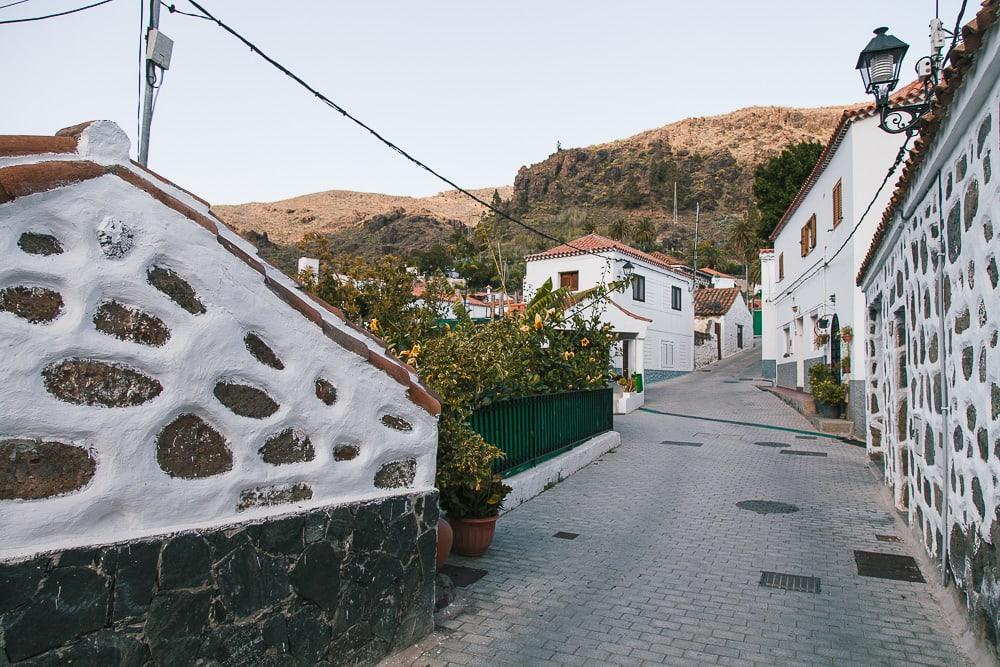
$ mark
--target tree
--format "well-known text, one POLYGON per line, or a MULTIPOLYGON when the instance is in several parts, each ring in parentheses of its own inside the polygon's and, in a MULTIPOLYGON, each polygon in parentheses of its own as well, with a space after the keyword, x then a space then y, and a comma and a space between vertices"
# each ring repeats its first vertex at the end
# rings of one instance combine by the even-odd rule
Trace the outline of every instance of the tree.
POLYGON ((751 291, 750 270, 751 265, 757 264, 756 257, 762 243, 758 234, 760 226, 759 214, 754 206, 750 205, 745 215, 738 219, 731 230, 729 244, 735 258, 739 260, 743 267, 744 275, 747 280, 747 304, 751 303, 749 296, 751 291))
POLYGON ((657 241, 657 229, 655 223, 648 217, 642 217, 636 224, 631 231, 631 238, 638 248, 647 252, 656 249, 657 241))
POLYGON ((753 194, 756 207, 760 215, 759 235, 763 238, 768 238, 785 212, 818 160, 824 146, 817 142, 805 141, 786 146, 782 152, 756 168, 754 174, 753 194))
POLYGON ((631 226, 628 220, 624 218, 617 218, 608 225, 607 232, 608 236, 613 239, 626 243, 631 234, 631 226))

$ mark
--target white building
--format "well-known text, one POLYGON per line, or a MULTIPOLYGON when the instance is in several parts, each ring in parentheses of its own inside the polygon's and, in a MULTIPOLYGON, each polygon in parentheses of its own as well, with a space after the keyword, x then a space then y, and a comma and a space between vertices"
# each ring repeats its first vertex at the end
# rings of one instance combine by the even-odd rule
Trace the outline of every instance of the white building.
POLYGON ((1000 631, 1000 575, 996 563, 1000 534, 1000 483, 997 478, 1000 461, 1000 268, 1000 191, 993 158, 1000 154, 1000 34, 996 23, 1000 2, 989 0, 962 32, 965 41, 954 51, 908 162, 858 275, 867 300, 868 324, 858 335, 868 348, 868 450, 874 464, 879 466, 896 503, 929 553, 948 569, 975 628, 996 647, 1000 631))
POLYGON ((591 234, 526 258, 525 301, 530 301, 536 289, 550 278, 555 287, 567 287, 576 292, 621 279, 626 261, 634 267, 632 283, 624 292, 612 295, 610 305, 603 308, 602 317, 614 326, 623 341, 613 363, 626 374, 641 373, 646 384, 693 370, 693 342, 694 316, 691 279, 652 255, 600 235, 591 234))
POLYGON ((695 321, 695 367, 700 367, 730 356, 752 345, 753 316, 747 305, 739 288, 704 288, 696 290, 694 297, 695 321))
MULTIPOLYGON (((891 188, 884 188, 865 219, 861 220, 896 157, 904 137, 882 132, 874 105, 846 111, 812 171, 771 235, 774 251, 761 253, 763 298, 762 376, 776 379, 776 385, 809 392, 808 368, 817 363, 838 363, 845 357, 863 359, 863 348, 859 335, 849 344, 842 344, 840 333, 847 326, 860 333, 864 322, 864 299, 853 278, 869 246, 880 215, 890 197, 891 188), (819 336, 828 337, 830 342, 816 342, 819 336)), ((858 434, 864 431, 864 364, 854 364, 844 379, 850 381, 850 414, 858 434)), ((911 83, 896 98, 918 95, 919 88, 911 83)))

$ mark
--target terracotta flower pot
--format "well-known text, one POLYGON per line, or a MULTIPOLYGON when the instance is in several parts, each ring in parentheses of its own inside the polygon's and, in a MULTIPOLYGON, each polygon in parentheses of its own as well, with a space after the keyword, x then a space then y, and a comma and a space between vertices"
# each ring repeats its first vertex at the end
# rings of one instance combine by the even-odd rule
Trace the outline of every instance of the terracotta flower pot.
POLYGON ((487 551, 493 540, 498 516, 484 518, 472 518, 460 519, 448 518, 454 533, 454 550, 459 554, 464 556, 475 557, 481 556, 487 551))
POLYGON ((443 518, 439 518, 437 526, 437 546, 436 569, 440 570, 450 554, 453 542, 453 531, 449 522, 443 518))

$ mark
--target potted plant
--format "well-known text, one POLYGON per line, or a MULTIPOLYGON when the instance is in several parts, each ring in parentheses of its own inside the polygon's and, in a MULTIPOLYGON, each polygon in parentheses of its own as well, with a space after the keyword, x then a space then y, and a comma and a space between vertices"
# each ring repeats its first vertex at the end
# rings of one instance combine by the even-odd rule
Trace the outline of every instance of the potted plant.
POLYGON ((819 349, 825 346, 830 340, 830 335, 826 333, 820 333, 815 335, 815 348, 819 349))
POLYGON ((448 506, 448 520, 453 530, 453 546, 455 551, 463 556, 476 557, 483 555, 488 549, 494 538, 496 525, 504 499, 511 491, 511 487, 503 483, 501 476, 494 474, 484 480, 480 480, 473 485, 464 485, 450 489, 447 500, 448 506))
POLYGON ((841 328, 840 331, 840 336, 842 341, 847 344, 850 344, 853 339, 853 331, 852 327, 848 325, 841 328))
POLYGON ((817 364, 809 368, 810 389, 816 404, 817 412, 820 416, 830 418, 837 418, 841 416, 842 407, 846 401, 847 389, 846 385, 838 381, 832 368, 826 364, 817 364))
POLYGON ((844 374, 850 374, 851 370, 851 360, 850 356, 845 356, 840 363, 841 372, 844 374))

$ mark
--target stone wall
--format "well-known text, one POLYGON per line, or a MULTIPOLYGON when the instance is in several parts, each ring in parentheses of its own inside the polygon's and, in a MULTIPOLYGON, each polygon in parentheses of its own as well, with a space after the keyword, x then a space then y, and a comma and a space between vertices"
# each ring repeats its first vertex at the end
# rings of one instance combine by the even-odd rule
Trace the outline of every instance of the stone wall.
POLYGON ((797 362, 786 362, 784 363, 778 363, 776 367, 776 385, 794 389, 798 387, 797 373, 797 362))
POLYGON ((777 364, 775 360, 771 359, 762 359, 761 364, 761 371, 763 379, 776 379, 777 375, 777 364))
POLYGON ((985 84, 993 90, 950 154, 945 156, 939 180, 944 201, 939 201, 936 173, 930 172, 933 186, 905 206, 914 212, 908 220, 896 215, 892 240, 885 243, 864 281, 869 310, 865 341, 869 378, 867 393, 869 450, 880 459, 897 507, 905 511, 929 553, 939 558, 946 545, 950 570, 980 631, 994 644, 1000 630, 1000 574, 997 567, 1000 525, 998 512, 1000 461, 1000 352, 997 348, 1000 318, 1000 274, 998 270, 1000 205, 992 158, 997 154, 997 116, 1000 94, 995 78, 985 84), (947 526, 943 518, 945 502, 948 506, 947 526))
POLYGON ((866 384, 864 380, 849 380, 848 384, 849 394, 849 411, 848 418, 853 422, 853 436, 861 440, 865 440, 866 418, 866 410, 865 406, 866 398, 866 384))
POLYGON ((435 491, 294 514, 263 521, 114 544, 46 553, 20 562, 0 563, 0 664, 51 665, 72 663, 88 665, 205 664, 369 664, 424 637, 433 627, 437 507, 435 491))

